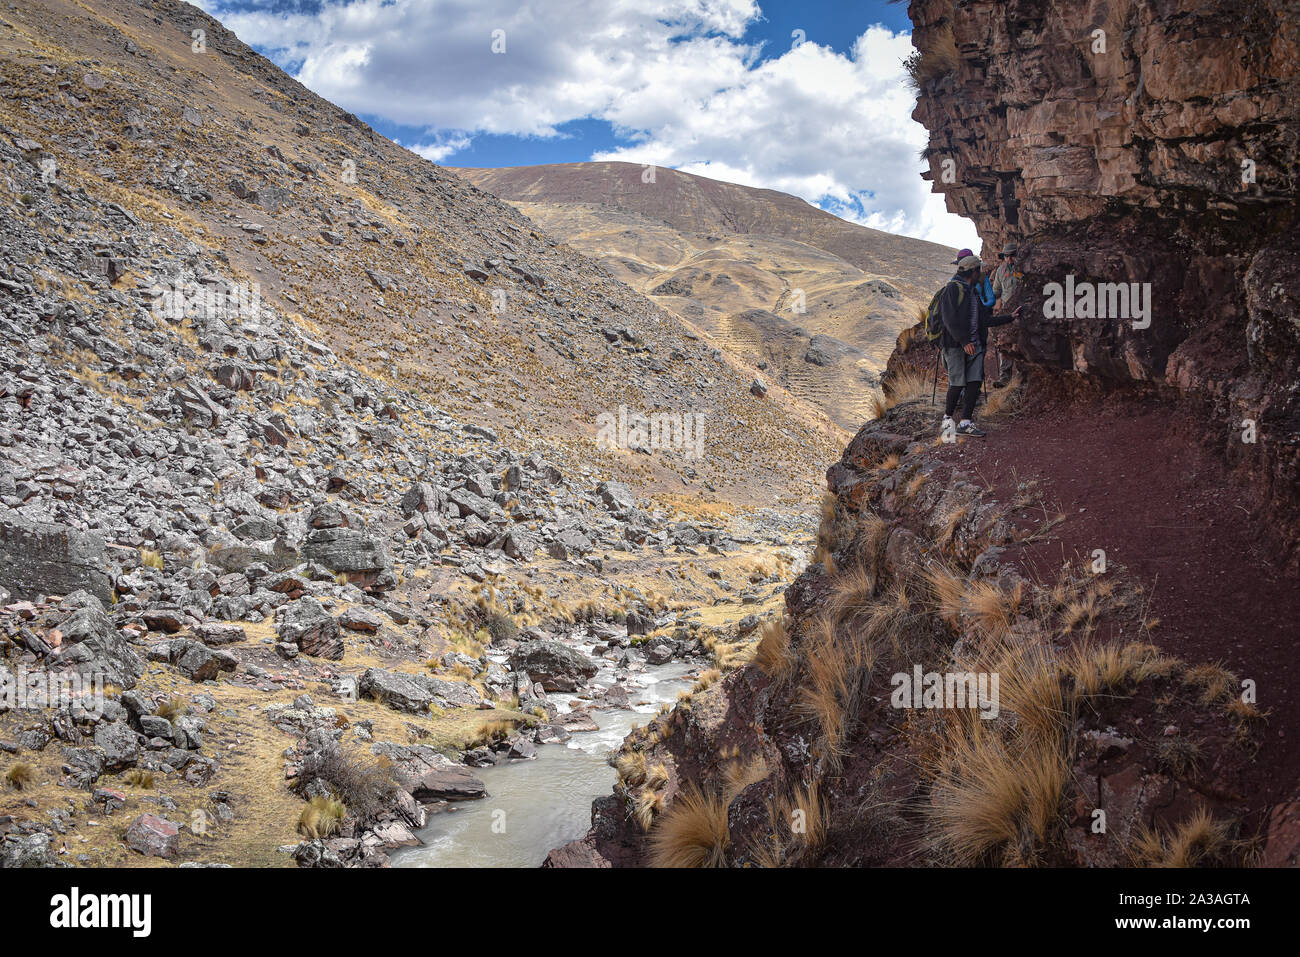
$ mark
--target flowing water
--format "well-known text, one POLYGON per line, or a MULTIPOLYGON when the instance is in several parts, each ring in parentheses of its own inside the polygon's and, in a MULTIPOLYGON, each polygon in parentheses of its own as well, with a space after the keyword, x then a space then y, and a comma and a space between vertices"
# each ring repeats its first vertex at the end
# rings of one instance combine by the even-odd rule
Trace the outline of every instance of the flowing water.
MULTIPOLYGON (((616 709, 590 712, 600 730, 573 734, 567 743, 539 746, 536 759, 511 761, 473 771, 487 785, 487 799, 452 804, 449 810, 432 815, 427 826, 418 833, 424 846, 389 852, 394 867, 538 867, 551 849, 584 836, 590 826, 592 800, 610 793, 617 774, 605 761, 609 753, 618 747, 634 724, 645 724, 663 701, 675 701, 678 692, 692 685, 685 676, 693 667, 675 660, 633 676, 627 687, 635 710, 616 709)), ((592 684, 608 686, 614 682, 614 666, 606 659, 596 658, 601 667, 592 684)), ((584 703, 571 695, 550 695, 562 713, 584 703)), ((582 638, 577 646, 589 653, 592 647, 582 638)))

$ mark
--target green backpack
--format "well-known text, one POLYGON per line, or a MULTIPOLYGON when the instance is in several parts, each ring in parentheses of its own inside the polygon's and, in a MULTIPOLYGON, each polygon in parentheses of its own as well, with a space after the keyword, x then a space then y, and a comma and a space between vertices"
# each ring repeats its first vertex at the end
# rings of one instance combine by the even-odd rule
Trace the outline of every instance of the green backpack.
POLYGON ((926 311, 925 324, 926 337, 929 342, 938 344, 944 333, 944 327, 942 322, 940 305, 941 299, 949 284, 957 283, 959 289, 958 306, 963 302, 966 287, 964 283, 950 279, 948 283, 934 294, 926 311))

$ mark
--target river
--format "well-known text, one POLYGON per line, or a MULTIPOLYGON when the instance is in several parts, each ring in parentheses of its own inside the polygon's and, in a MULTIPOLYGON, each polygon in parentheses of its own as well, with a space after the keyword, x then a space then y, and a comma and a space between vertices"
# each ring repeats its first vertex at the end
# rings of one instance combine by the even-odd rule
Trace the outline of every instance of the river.
MULTIPOLYGON (((424 845, 390 852, 393 867, 539 867, 550 850, 583 836, 589 830, 592 800, 610 793, 617 774, 606 762, 608 754, 619 746, 634 724, 645 724, 663 701, 674 702, 678 692, 692 686, 686 676, 695 666, 676 660, 634 675, 628 686, 634 710, 615 709, 591 712, 599 731, 574 734, 566 743, 540 746, 536 759, 510 761, 473 771, 487 785, 487 799, 454 803, 449 810, 432 815, 427 826, 417 833, 424 845)), ((596 658, 601 668, 591 683, 608 686, 614 682, 614 667, 608 659, 596 658)), ((585 703, 573 696, 554 693, 550 696, 562 713, 585 703)), ((585 653, 591 651, 589 643, 581 638, 577 643, 585 653)))

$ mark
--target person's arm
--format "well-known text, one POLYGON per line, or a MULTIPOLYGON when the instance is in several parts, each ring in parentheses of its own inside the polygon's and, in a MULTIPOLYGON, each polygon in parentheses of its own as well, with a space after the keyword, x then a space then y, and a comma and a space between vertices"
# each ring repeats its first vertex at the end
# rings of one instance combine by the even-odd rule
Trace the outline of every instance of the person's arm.
POLYGON ((1012 314, 995 315, 991 316, 986 323, 989 328, 1008 324, 1018 319, 1024 306, 1019 306, 1012 314))

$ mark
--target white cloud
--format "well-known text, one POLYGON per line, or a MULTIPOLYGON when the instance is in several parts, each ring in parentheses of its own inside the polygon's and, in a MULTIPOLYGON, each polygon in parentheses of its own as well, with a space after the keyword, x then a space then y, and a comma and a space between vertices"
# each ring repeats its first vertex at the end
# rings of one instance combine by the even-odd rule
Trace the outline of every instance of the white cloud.
POLYGON ((434 142, 420 145, 400 144, 416 154, 434 163, 440 163, 448 157, 462 149, 466 148, 470 143, 470 137, 462 135, 454 135, 441 142, 434 142))
POLYGON ((919 175, 926 132, 910 119, 913 98, 904 83, 901 62, 911 51, 909 36, 874 26, 857 39, 849 56, 808 42, 760 63, 758 48, 740 39, 761 13, 754 0, 358 0, 326 3, 315 15, 242 12, 229 7, 240 0, 203 0, 242 39, 273 49, 280 60, 299 63, 298 80, 348 110, 430 130, 431 141, 414 149, 435 162, 446 160, 479 132, 549 137, 565 122, 588 117, 609 121, 631 145, 591 157, 651 163, 799 195, 853 221, 955 245, 976 243, 971 223, 949 214, 919 175), (504 30, 505 53, 492 53, 494 30, 504 30))

